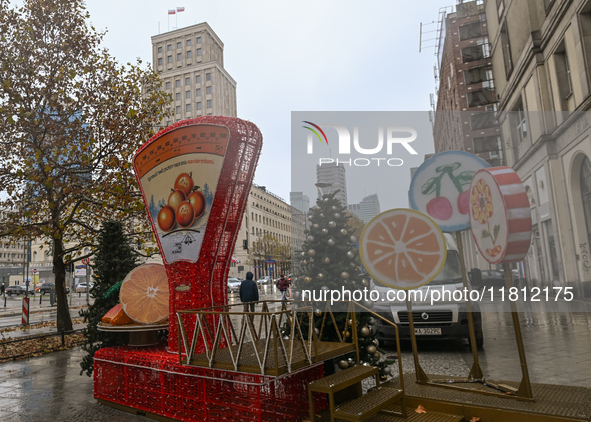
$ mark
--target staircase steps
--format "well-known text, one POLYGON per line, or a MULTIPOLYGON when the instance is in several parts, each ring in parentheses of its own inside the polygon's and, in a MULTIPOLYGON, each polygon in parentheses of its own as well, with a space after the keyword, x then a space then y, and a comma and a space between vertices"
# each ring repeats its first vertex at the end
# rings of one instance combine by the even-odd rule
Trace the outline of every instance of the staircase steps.
POLYGON ((382 387, 378 387, 372 391, 358 398, 344 404, 336 408, 334 414, 335 419, 341 419, 354 422, 359 422, 364 421, 377 413, 381 410, 401 400, 404 395, 403 391, 396 389, 382 387))

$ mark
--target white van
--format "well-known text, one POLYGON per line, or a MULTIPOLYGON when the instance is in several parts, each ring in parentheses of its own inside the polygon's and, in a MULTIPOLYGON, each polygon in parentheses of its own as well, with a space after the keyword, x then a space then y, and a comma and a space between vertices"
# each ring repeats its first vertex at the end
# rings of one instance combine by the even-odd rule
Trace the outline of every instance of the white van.
MULTIPOLYGON (((444 301, 440 300, 431 305, 431 292, 435 289, 439 291, 448 290, 450 294, 443 294, 447 298, 453 298, 453 291, 464 289, 462 279, 459 256, 455 240, 451 234, 444 233, 447 246, 447 257, 442 271, 428 284, 419 288, 422 292, 422 302, 412 301, 413 318, 417 339, 454 339, 469 338, 468 321, 465 302, 457 302, 452 299, 444 301)), ((373 311, 398 325, 401 339, 410 339, 410 334, 406 301, 391 300, 404 295, 396 295, 396 290, 382 285, 372 280, 374 289, 380 293, 380 300, 374 303, 373 311)), ((477 347, 482 349, 484 341, 480 308, 478 303, 471 302, 474 322, 477 347)), ((395 341, 395 328, 378 320, 374 328, 377 332, 377 338, 384 341, 395 341)))

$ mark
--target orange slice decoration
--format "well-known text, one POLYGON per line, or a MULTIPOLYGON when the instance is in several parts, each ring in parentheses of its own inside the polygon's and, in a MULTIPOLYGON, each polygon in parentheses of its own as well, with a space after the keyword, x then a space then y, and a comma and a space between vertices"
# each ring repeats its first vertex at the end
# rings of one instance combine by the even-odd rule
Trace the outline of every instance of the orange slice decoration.
POLYGON ((378 215, 368 223, 363 232, 360 241, 360 253, 364 266, 374 279, 385 286, 401 289, 413 289, 428 283, 437 276, 443 267, 446 257, 446 245, 444 236, 438 225, 431 218, 420 212, 409 209, 392 209, 378 215))
POLYGON ((122 284, 120 294, 120 302, 126 314, 134 321, 138 323, 149 324, 156 323, 161 321, 168 317, 169 311, 169 293, 167 276, 164 266, 160 264, 143 264, 134 269, 127 275, 122 284))

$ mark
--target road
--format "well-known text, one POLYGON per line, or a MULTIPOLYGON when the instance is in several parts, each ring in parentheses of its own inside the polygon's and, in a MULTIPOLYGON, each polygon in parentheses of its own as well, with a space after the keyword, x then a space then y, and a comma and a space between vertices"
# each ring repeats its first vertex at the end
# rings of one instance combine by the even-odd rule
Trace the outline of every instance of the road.
MULTIPOLYGON (((22 302, 23 296, 6 297, 6 302, 3 297, 0 297, 0 328, 18 325, 21 325, 22 311, 22 302)), ((30 312, 30 316, 29 320, 30 324, 48 321, 56 319, 56 310, 55 306, 51 307, 48 294, 41 296, 38 294, 34 296, 30 296, 30 303, 29 308, 30 312)), ((86 307, 86 295, 74 293, 71 299, 70 314, 72 318, 78 317, 81 307, 86 307)), ((70 298, 68 295, 68 304, 70 304, 70 298)), ((93 303, 93 299, 90 297, 90 303, 93 303)))

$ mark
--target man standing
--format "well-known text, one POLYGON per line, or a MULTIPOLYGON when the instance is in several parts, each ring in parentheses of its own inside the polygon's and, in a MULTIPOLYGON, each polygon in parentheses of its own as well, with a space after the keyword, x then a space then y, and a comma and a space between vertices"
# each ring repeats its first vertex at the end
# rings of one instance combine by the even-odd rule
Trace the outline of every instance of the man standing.
POLYGON ((277 282, 277 287, 282 294, 282 301, 286 301, 287 299, 286 295, 288 289, 290 285, 290 281, 282 274, 277 282))
POLYGON ((259 294, 258 287, 256 283, 253 279, 254 276, 252 272, 247 272, 246 279, 242 281, 239 291, 240 300, 244 303, 244 312, 249 312, 249 307, 251 312, 255 312, 255 305, 256 304, 252 303, 249 305, 245 303, 250 302, 259 302, 259 294))
POLYGON ((3 282, 0 287, 0 296, 3 296, 5 292, 5 286, 3 282))

